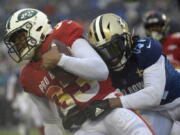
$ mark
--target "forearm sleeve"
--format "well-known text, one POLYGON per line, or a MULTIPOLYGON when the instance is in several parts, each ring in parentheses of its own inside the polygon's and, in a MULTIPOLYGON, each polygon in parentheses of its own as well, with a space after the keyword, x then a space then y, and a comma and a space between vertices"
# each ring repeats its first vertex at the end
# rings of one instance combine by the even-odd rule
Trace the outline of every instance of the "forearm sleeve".
POLYGON ((103 60, 101 58, 97 53, 89 44, 85 39, 78 39, 73 43, 72 47, 71 52, 72 50, 73 57, 65 55, 63 55, 58 63, 58 66, 62 67, 65 70, 78 76, 82 77, 86 79, 93 80, 106 80, 108 76, 109 72, 107 67, 103 60))
POLYGON ((143 72, 144 85, 144 89, 139 90, 139 91, 125 96, 121 96, 120 99, 124 108, 137 109, 143 109, 154 106, 159 105, 163 95, 165 86, 166 79, 165 74, 164 58, 162 55, 157 62, 151 66, 145 69, 144 74, 143 72))

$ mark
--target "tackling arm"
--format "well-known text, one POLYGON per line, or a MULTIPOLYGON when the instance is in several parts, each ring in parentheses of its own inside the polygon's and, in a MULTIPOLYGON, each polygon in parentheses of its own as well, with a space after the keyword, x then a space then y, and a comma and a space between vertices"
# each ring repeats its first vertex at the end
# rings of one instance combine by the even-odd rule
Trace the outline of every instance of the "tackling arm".
POLYGON ((57 65, 67 71, 75 75, 83 78, 89 80, 106 80, 108 76, 109 71, 106 65, 101 58, 97 53, 83 37, 83 32, 84 30, 82 26, 76 22, 75 22, 71 20, 67 20, 59 23, 57 27, 54 29, 53 34, 53 39, 57 40, 62 43, 67 46, 65 47, 70 47, 71 49, 72 56, 68 56, 62 53, 61 52, 61 48, 60 51, 52 47, 52 49, 44 54, 43 55, 42 57, 43 65, 46 69, 51 69, 49 68, 54 67, 57 65))
POLYGON ((123 107, 125 108, 138 109, 142 109, 159 105, 161 100, 163 96, 165 85, 166 79, 165 75, 164 58, 162 55, 157 62, 151 66, 145 69, 144 72, 143 76, 144 78, 144 89, 141 90, 132 94, 127 95, 125 96, 121 96, 120 99, 123 107))
POLYGON ((93 80, 106 80, 108 76, 109 71, 106 65, 100 57, 96 52, 89 44, 86 40, 81 38, 82 39, 78 39, 72 43, 72 53, 74 57, 63 55, 58 63, 58 66, 62 67, 65 70, 78 76, 82 77, 86 79, 93 80))

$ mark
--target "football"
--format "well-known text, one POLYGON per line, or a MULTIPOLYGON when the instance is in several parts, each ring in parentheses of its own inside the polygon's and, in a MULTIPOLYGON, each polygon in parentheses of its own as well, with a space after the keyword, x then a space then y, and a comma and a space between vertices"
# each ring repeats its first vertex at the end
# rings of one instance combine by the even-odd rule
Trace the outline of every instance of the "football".
MULTIPOLYGON (((60 67, 58 66, 56 66, 56 67, 50 70, 50 71, 55 77, 61 81, 66 84, 66 83, 70 83, 74 82, 77 78, 76 76, 66 71, 60 67)), ((72 56, 72 54, 70 50, 66 45, 61 42, 57 40, 53 40, 52 43, 52 47, 53 45, 53 44, 57 46, 60 53, 64 53, 65 55, 72 56)))
POLYGON ((52 46, 55 46, 53 45, 57 46, 60 53, 63 53, 69 56, 72 56, 70 49, 63 43, 57 40, 53 40, 52 43, 51 47, 52 46))

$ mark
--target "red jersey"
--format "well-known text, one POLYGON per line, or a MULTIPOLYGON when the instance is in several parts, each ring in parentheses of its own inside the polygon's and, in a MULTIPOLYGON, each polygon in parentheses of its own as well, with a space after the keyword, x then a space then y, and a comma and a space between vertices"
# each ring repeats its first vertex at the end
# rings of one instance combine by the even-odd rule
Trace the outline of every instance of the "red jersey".
MULTIPOLYGON (((35 62, 32 61, 26 65, 23 69, 20 75, 20 81, 26 92, 28 92, 38 96, 46 96, 52 100, 54 101, 60 106, 65 108, 66 107, 68 103, 66 102, 74 102, 79 105, 83 106, 90 102, 95 100, 102 99, 105 97, 115 89, 111 87, 111 82, 109 79, 106 81, 99 82, 90 80, 86 80, 79 77, 76 77, 73 82, 64 82, 61 79, 57 78, 52 74, 46 70, 41 66, 42 62, 43 61, 39 61, 35 62)), ((68 46, 71 47, 72 43, 77 39, 82 37, 83 32, 83 28, 77 23, 71 20, 67 20, 59 23, 57 25, 53 31, 47 38, 43 43, 41 49, 41 54, 43 54, 49 50, 52 40, 58 40, 68 46)))
POLYGON ((170 61, 170 62, 176 66, 180 66, 180 33, 175 33, 173 34, 172 34, 168 36, 162 41, 163 49, 164 53, 168 56, 167 57, 170 61))

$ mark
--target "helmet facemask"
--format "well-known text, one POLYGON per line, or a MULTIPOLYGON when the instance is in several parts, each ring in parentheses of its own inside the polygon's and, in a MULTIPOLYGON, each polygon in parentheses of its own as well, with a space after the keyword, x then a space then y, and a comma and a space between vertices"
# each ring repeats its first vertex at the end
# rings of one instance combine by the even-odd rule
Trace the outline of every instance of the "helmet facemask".
POLYGON ((37 42, 34 38, 30 36, 30 31, 32 27, 31 23, 26 22, 23 26, 22 26, 7 34, 4 39, 4 43, 5 43, 8 49, 8 53, 13 60, 18 63, 22 61, 22 60, 26 60, 30 58, 34 55, 34 51, 37 46, 37 42))
POLYGON ((118 71, 122 69, 125 65, 131 53, 131 47, 130 35, 126 33, 121 34, 123 35, 119 35, 117 34, 113 36, 112 37, 111 41, 108 42, 103 45, 100 46, 96 48, 96 49, 102 57, 107 64, 111 70, 118 71))

